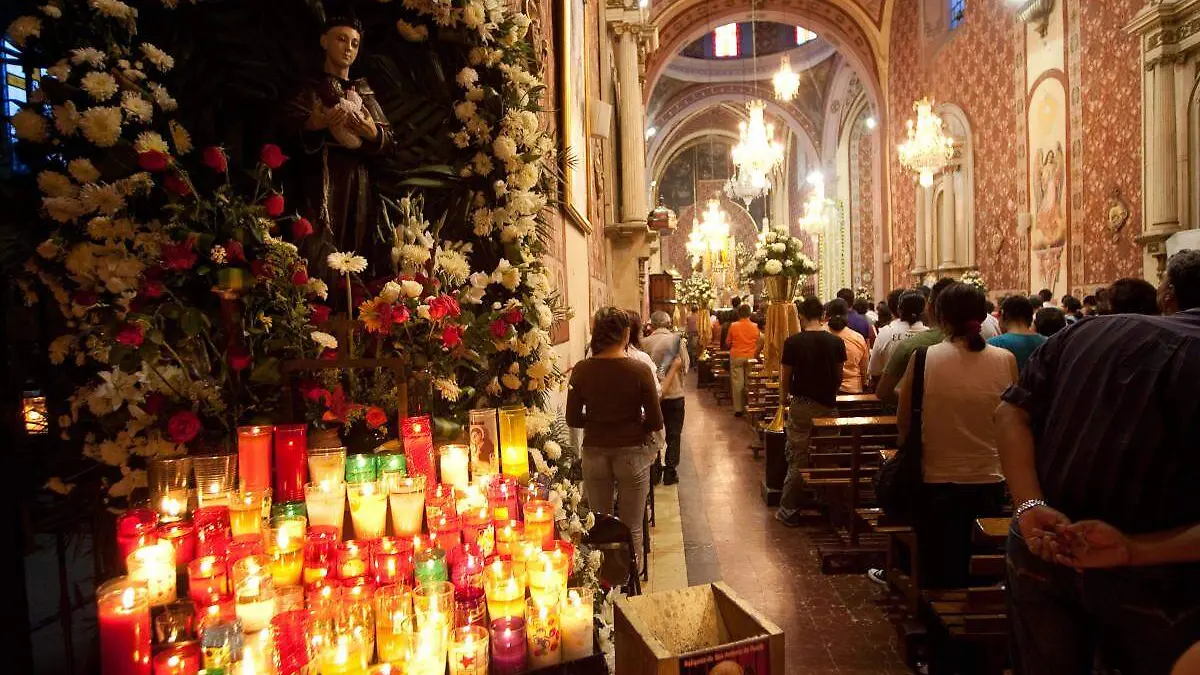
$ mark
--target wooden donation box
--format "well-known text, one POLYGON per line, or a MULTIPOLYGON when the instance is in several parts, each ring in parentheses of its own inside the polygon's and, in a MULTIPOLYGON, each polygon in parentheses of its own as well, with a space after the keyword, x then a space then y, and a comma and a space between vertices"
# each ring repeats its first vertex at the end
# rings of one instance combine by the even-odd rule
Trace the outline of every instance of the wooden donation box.
POLYGON ((718 583, 619 599, 615 603, 615 672, 645 675, 708 675, 713 672, 752 673, 759 675, 783 675, 785 671, 783 630, 749 606, 725 584, 718 583))

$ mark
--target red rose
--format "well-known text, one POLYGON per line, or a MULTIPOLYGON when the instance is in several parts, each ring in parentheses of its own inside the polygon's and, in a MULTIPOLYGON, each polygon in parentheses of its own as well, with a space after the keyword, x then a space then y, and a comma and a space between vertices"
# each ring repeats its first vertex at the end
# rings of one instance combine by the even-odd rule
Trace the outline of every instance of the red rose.
POLYGON ((182 242, 161 245, 161 250, 164 267, 171 270, 182 271, 190 269, 197 262, 197 255, 193 249, 193 242, 189 239, 182 242))
POLYGON ((150 279, 144 279, 139 287, 139 295, 144 298, 153 299, 161 297, 165 292, 165 287, 163 283, 159 281, 150 279))
POLYGON ((449 324, 444 327, 442 333, 441 338, 443 346, 447 348, 453 348, 461 344, 464 332, 462 327, 454 324, 449 324))
POLYGON ((462 313, 457 301, 453 297, 446 295, 441 295, 429 301, 430 313, 432 319, 436 321, 446 317, 457 317, 462 313))
POLYGON ((220 173, 226 172, 228 168, 228 161, 223 149, 217 146, 211 146, 204 149, 202 155, 202 160, 204 164, 214 171, 220 173))
POLYGON ((175 413, 168 422, 168 434, 173 442, 181 444, 190 442, 197 436, 200 430, 201 426, 200 420, 194 412, 187 410, 175 413))
POLYGON ((143 410, 148 414, 157 416, 163 409, 167 402, 166 396, 157 392, 153 392, 146 395, 145 400, 142 406, 143 410))
POLYGON ((91 307, 99 302, 98 296, 95 292, 82 290, 77 290, 72 295, 72 300, 77 304, 84 307, 91 307))
POLYGON ((398 305, 393 308, 392 315, 392 323, 395 325, 399 325, 408 321, 410 317, 410 313, 406 306, 398 305))
POLYGON ((241 242, 236 240, 231 239, 225 246, 228 260, 232 263, 235 262, 246 262, 244 248, 241 242))
POLYGON ((503 319, 510 324, 515 325, 521 322, 524 317, 520 309, 514 307, 504 314, 503 319))
POLYGON ((255 277, 263 279, 268 278, 272 275, 272 268, 262 259, 251 261, 250 265, 252 273, 255 277))
POLYGON ((144 329, 139 323, 126 323, 119 328, 116 333, 114 338, 117 343, 134 348, 140 347, 144 340, 144 329))
POLYGON ((288 158, 277 145, 271 144, 267 144, 262 147, 260 155, 261 162, 269 168, 274 170, 279 168, 286 162, 288 158))
POLYGON ((502 319, 493 320, 489 325, 489 329, 493 337, 497 340, 501 340, 507 337, 509 328, 507 323, 502 319))
POLYGON ((387 414, 382 409, 372 406, 367 409, 365 417, 368 426, 373 429, 377 429, 387 423, 387 414))
POLYGON ((295 285, 300 286, 307 285, 309 278, 306 268, 301 267, 292 272, 291 282, 295 285))
POLYGON ((283 196, 279 194, 271 194, 263 203, 266 214, 271 217, 277 217, 283 214, 285 204, 283 196))
POLYGON ((192 194, 191 188, 187 181, 177 174, 171 173, 164 178, 164 188, 169 192, 180 197, 186 197, 192 194))
POLYGON ((331 312, 331 308, 328 305, 314 304, 310 306, 310 321, 315 324, 323 323, 329 320, 331 312))
POLYGON ((310 221, 305 218, 301 217, 292 223, 292 235, 294 240, 298 241, 303 239, 315 232, 310 221))
POLYGON ((230 367, 235 371, 241 371, 249 367, 252 361, 251 354, 244 346, 238 344, 230 347, 227 354, 230 367))
POLYGON ((307 390, 304 395, 307 400, 320 404, 323 406, 328 407, 332 397, 331 393, 326 389, 318 387, 314 387, 307 390))
POLYGON ((139 154, 138 163, 140 167, 144 170, 152 172, 159 172, 164 171, 167 167, 170 159, 162 152, 155 150, 150 150, 139 154))

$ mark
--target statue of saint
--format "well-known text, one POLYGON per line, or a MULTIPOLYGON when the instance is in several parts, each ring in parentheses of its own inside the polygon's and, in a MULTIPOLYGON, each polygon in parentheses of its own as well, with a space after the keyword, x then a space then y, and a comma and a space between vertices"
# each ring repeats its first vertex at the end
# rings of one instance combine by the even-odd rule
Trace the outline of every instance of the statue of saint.
POLYGON ((358 56, 362 34, 361 24, 355 19, 335 18, 326 23, 319 43, 324 52, 323 74, 309 80, 289 102, 285 112, 286 124, 303 149, 304 157, 298 158, 303 182, 299 205, 302 214, 313 222, 316 232, 302 243, 302 252, 308 260, 310 273, 327 278, 326 256, 333 251, 353 251, 368 258, 370 266, 366 274, 372 277, 389 275, 392 265, 390 258, 391 245, 379 235, 379 200, 369 180, 369 162, 390 149, 392 135, 384 115, 366 79, 350 79, 350 69, 358 56))

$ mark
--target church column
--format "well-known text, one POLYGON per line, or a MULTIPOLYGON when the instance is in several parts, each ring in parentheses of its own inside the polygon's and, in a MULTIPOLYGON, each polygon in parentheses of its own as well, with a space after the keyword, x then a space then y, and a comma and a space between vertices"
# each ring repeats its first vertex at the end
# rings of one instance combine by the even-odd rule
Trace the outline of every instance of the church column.
POLYGON ((912 274, 917 277, 918 283, 926 268, 926 237, 925 230, 926 226, 925 197, 926 188, 917 184, 915 198, 915 229, 914 233, 915 247, 912 274))
POLYGON ((944 174, 942 179, 943 191, 942 213, 936 215, 939 219, 938 238, 939 268, 947 268, 955 266, 956 249, 955 214, 956 205, 954 172, 951 168, 944 174))
POLYGON ((1147 64, 1148 74, 1153 80, 1153 106, 1145 116, 1152 126, 1149 162, 1146 167, 1149 230, 1156 233, 1176 231, 1179 227, 1177 164, 1177 131, 1175 101, 1175 58, 1165 57, 1147 64))
POLYGON ((647 228, 646 219, 650 208, 648 198, 649 183, 646 174, 645 126, 642 81, 643 57, 657 47, 657 29, 646 21, 645 13, 634 1, 626 0, 623 5, 610 2, 606 12, 607 27, 614 38, 618 90, 617 123, 620 155, 617 167, 621 189, 619 209, 619 222, 604 225, 605 234, 612 243, 611 269, 613 282, 613 299, 618 306, 639 307, 643 305, 645 291, 641 276, 648 260, 658 249, 658 235, 647 228))

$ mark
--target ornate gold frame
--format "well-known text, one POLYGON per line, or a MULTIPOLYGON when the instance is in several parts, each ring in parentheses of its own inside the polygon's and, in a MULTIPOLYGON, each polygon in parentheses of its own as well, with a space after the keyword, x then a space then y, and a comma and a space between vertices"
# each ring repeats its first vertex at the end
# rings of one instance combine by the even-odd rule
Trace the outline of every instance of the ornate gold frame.
POLYGON ((562 211, 566 219, 584 234, 591 234, 592 226, 587 214, 590 189, 588 182, 588 168, 589 140, 591 136, 590 107, 587 83, 587 55, 585 50, 583 73, 571 73, 571 49, 586 50, 589 31, 586 10, 582 0, 555 0, 554 29, 557 44, 556 53, 556 93, 560 139, 560 159, 559 166, 564 179, 562 187, 562 211), (571 25, 576 19, 582 22, 583 44, 572 45, 571 25), (576 76, 582 78, 583 102, 569 101, 569 93, 573 91, 576 76), (582 131, 582 147, 572 149, 569 142, 576 124, 582 131), (572 202, 574 192, 577 188, 576 181, 583 181, 583 203, 577 204, 572 202), (574 167, 568 167, 565 158, 569 148, 576 153, 574 167), (578 19, 574 16, 576 10, 584 15, 578 19), (576 115, 583 115, 581 120, 576 119, 576 115))

